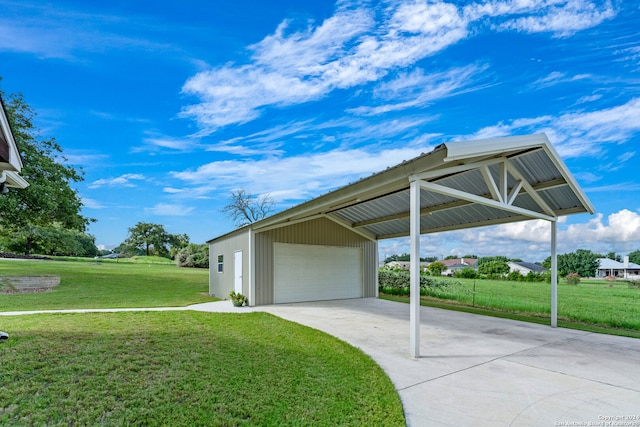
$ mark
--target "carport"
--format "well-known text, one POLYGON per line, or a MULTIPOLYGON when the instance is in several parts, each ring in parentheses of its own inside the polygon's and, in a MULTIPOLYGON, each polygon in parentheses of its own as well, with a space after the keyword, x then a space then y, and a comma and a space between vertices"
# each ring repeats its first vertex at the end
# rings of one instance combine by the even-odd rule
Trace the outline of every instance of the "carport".
MULTIPOLYGON (((265 304, 287 301, 274 297, 274 252, 292 255, 301 253, 296 248, 277 246, 281 243, 305 243, 321 246, 325 237, 347 232, 352 236, 341 246, 355 246, 353 235, 361 239, 363 280, 361 297, 371 296, 378 286, 374 281, 377 269, 377 241, 409 235, 411 244, 410 354, 417 358, 420 354, 419 256, 421 235, 425 234, 538 219, 550 222, 552 272, 551 301, 551 327, 557 326, 557 290, 556 223, 560 216, 584 213, 593 214, 595 210, 545 134, 479 140, 444 143, 427 153, 262 220, 236 232, 210 241, 210 245, 222 248, 234 239, 241 241, 236 246, 245 248, 252 260, 241 273, 249 279, 249 285, 238 289, 248 289, 250 303, 260 299, 265 304), (278 242, 274 236, 276 231, 280 233, 278 242)), ((298 281, 306 279, 302 273, 296 277, 298 281)), ((331 241, 341 243, 342 236, 331 241)))

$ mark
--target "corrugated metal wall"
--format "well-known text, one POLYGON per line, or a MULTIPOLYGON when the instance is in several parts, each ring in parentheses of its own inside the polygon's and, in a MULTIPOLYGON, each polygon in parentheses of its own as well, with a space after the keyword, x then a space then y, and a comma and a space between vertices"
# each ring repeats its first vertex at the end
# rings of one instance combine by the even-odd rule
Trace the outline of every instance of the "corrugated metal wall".
POLYGON ((209 293, 214 296, 225 299, 234 288, 234 252, 239 251, 243 251, 243 294, 249 295, 249 283, 247 279, 250 275, 248 270, 250 258, 249 249, 249 231, 247 230, 220 240, 209 244, 209 255, 210 261, 209 276, 209 293), (217 259, 218 255, 224 255, 223 273, 217 273, 217 259))
POLYGON ((364 297, 377 297, 377 242, 369 240, 325 218, 321 218, 255 234, 255 270, 256 274, 255 281, 256 285, 255 304, 260 305, 274 304, 274 286, 273 281, 274 275, 273 242, 284 243, 335 246, 358 247, 363 248, 363 265, 364 297))

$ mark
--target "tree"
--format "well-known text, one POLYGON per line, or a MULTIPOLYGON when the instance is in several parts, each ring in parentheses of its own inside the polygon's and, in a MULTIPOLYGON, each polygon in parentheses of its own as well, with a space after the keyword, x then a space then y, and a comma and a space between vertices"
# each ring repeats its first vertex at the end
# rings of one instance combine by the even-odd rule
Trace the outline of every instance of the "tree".
POLYGON ((0 197, 0 231, 5 241, 11 243, 17 252, 30 253, 33 243, 44 228, 52 232, 59 230, 74 230, 84 233, 88 224, 93 220, 82 216, 80 212, 82 205, 81 198, 70 184, 84 180, 82 170, 64 164, 65 160, 61 146, 53 139, 42 139, 38 137, 38 131, 33 124, 34 112, 24 100, 21 94, 14 94, 4 97, 4 93, 0 89, 0 95, 6 99, 5 108, 23 163, 21 174, 30 184, 27 188, 16 191, 12 191, 0 197), (18 241, 23 241, 23 247, 19 248, 14 244, 18 241))
POLYGON ((497 261, 498 261, 506 263, 510 260, 505 256, 490 256, 486 257, 483 257, 478 259, 477 265, 479 266, 485 263, 487 263, 497 261))
POLYGON ((622 257, 614 252, 609 252, 605 257, 612 260, 619 262, 622 262, 622 257))
POLYGON ((179 250, 175 257, 177 267, 205 268, 209 268, 209 248, 207 244, 203 244, 199 245, 195 244, 188 244, 187 246, 179 250))
POLYGON ((505 260, 496 259, 494 260, 486 261, 482 263, 478 262, 478 271, 480 274, 484 274, 488 276, 501 276, 509 273, 509 266, 505 260))
POLYGON ((640 250, 636 250, 628 254, 630 262, 632 262, 636 264, 640 264, 640 250))
MULTIPOLYGON (((579 249, 576 252, 558 255, 557 262, 558 275, 564 277, 571 273, 577 273, 582 277, 591 277, 595 276, 599 263, 597 260, 600 257, 589 250, 579 249)), ((543 263, 544 268, 551 268, 551 257, 548 257, 543 263)))
POLYGON ((176 256, 179 251, 185 248, 190 244, 190 240, 187 234, 177 234, 173 235, 169 235, 170 241, 169 240, 170 250, 170 255, 174 260, 176 256))
MULTIPOLYGON (((394 261, 410 261, 411 255, 406 253, 404 253, 400 255, 395 254, 387 257, 384 261, 386 263, 394 261)), ((422 262, 433 262, 437 261, 437 257, 421 257, 420 260, 422 262)))
POLYGON ((273 209, 274 202, 269 195, 255 196, 247 192, 243 189, 232 191, 230 203, 221 210, 231 219, 237 227, 241 227, 253 223, 262 219, 269 215, 273 209))
POLYGON ((95 238, 91 236, 76 230, 67 230, 57 227, 40 227, 36 226, 25 232, 18 231, 13 233, 10 238, 4 238, 2 244, 5 249, 12 252, 20 252, 24 250, 28 238, 31 252, 48 255, 83 256, 92 257, 98 254, 98 250, 95 244, 95 238))
POLYGON ((170 257, 170 250, 173 245, 185 245, 189 243, 188 235, 173 235, 167 232, 162 225, 150 223, 138 222, 135 226, 128 229, 129 233, 127 239, 123 242, 121 246, 134 253, 141 252, 148 256, 152 254, 164 257, 170 257))
POLYGON ((443 263, 438 261, 430 263, 427 267, 427 271, 428 269, 432 275, 437 276, 443 275, 442 274, 442 272, 448 267, 443 263))

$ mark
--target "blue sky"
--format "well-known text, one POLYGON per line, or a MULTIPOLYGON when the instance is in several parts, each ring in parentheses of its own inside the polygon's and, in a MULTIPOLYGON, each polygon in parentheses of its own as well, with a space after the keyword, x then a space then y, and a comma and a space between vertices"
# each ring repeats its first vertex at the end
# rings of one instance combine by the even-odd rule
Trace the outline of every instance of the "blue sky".
MULTIPOLYGON (((0 0, 0 73, 4 92, 21 92, 38 114, 36 122, 43 137, 56 137, 70 163, 84 168, 86 180, 77 186, 85 205, 83 213, 98 220, 89 227, 98 244, 110 248, 126 239, 127 229, 139 221, 162 223, 170 233, 186 233, 198 244, 235 228, 221 211, 233 189, 241 188, 256 195, 271 194, 279 211, 428 151, 445 141, 545 132, 596 208, 597 214, 562 217, 559 227, 559 253, 582 249, 623 254, 640 248, 640 179, 638 174, 640 133, 640 5, 636 2, 587 0, 437 1, 199 1, 115 2, 0 0)), ((422 255, 504 255, 537 262, 549 256, 549 224, 530 222, 430 235, 422 239, 422 255)), ((380 242, 381 256, 409 251, 406 238, 380 242)))

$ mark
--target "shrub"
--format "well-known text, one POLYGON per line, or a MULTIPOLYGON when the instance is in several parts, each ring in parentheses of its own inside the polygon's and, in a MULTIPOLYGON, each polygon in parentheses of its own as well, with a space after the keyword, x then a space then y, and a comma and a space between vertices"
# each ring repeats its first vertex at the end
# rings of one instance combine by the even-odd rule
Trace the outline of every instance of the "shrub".
POLYGON ((443 271, 445 271, 447 267, 444 263, 437 261, 428 265, 427 270, 434 276, 441 276, 443 271))
MULTIPOLYGON (((420 279, 420 294, 424 296, 435 296, 441 298, 451 297, 451 295, 468 292, 460 282, 435 278, 426 274, 421 274, 420 279)), ((399 270, 395 271, 383 270, 379 270, 379 292, 391 295, 396 295, 405 296, 410 294, 410 272, 399 270)))
POLYGON ((478 274, 477 274, 476 270, 470 267, 464 267, 454 273, 454 277, 472 279, 477 278, 478 274))
POLYGON ((572 285, 578 285, 580 282, 580 275, 577 273, 570 273, 565 277, 567 284, 572 285))
POLYGON ((515 270, 513 271, 511 271, 507 276, 507 280, 512 281, 523 281, 525 278, 519 271, 515 270))
POLYGON ((204 244, 200 245, 194 244, 190 244, 178 252, 175 257, 176 264, 178 267, 207 268, 209 267, 209 254, 208 245, 204 244))

